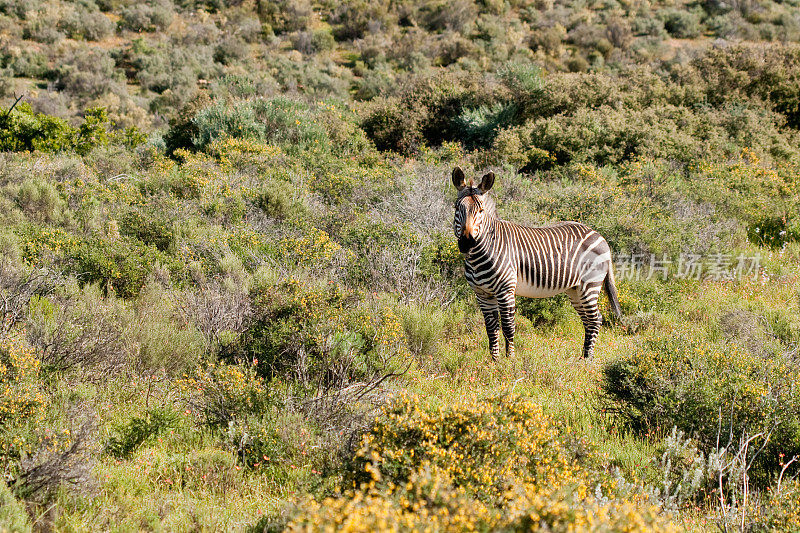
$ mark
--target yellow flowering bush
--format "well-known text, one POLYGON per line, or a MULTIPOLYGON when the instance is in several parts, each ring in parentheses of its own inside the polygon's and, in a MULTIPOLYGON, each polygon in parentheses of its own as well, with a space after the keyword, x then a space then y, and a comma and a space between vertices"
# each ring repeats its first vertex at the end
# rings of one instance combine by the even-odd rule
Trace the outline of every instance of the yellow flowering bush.
POLYGON ((780 491, 776 490, 771 492, 765 503, 763 512, 760 521, 765 530, 772 531, 780 531, 793 532, 800 531, 800 508, 797 504, 800 499, 800 481, 796 480, 786 482, 780 487, 780 491))
POLYGON ((27 426, 41 421, 44 417, 47 404, 39 379, 41 363, 33 348, 29 346, 21 334, 13 333, 0 339, 0 472, 5 472, 13 462, 31 451, 33 443, 25 430, 27 426))
POLYGON ((502 501, 513 480, 522 479, 543 485, 560 485, 574 479, 576 468, 574 457, 554 422, 542 412, 541 407, 528 402, 506 398, 478 400, 427 410, 416 396, 403 396, 384 411, 364 438, 349 471, 355 486, 372 481, 400 483, 407 481, 420 464, 428 462, 446 470, 456 486, 466 487, 487 501, 502 501))
POLYGON ((524 531, 676 531, 677 527, 643 496, 616 490, 614 481, 602 477, 592 446, 545 415, 540 406, 523 399, 508 397, 464 400, 447 407, 426 407, 417 396, 401 396, 378 417, 353 458, 346 479, 352 486, 343 492, 319 501, 309 499, 301 504, 287 531, 437 531, 507 530, 524 531))
POLYGON ((279 250, 284 260, 289 264, 297 264, 310 267, 318 267, 330 264, 342 247, 332 240, 326 232, 312 227, 306 234, 298 237, 287 237, 280 241, 279 250))
POLYGON ((271 166, 284 164, 284 154, 280 147, 247 138, 224 137, 213 142, 209 147, 209 153, 217 158, 223 170, 227 172, 239 170, 244 171, 248 170, 265 171, 271 166))
POLYGON ((176 197, 186 199, 199 199, 205 196, 228 191, 226 176, 213 158, 202 153, 193 153, 183 149, 175 150, 175 155, 181 159, 182 164, 175 169, 175 177, 171 184, 170 190, 176 197))
POLYGON ((184 395, 190 410, 205 423, 213 427, 225 427, 232 421, 251 413, 261 412, 269 402, 269 393, 262 378, 258 376, 254 365, 243 364, 239 365, 217 364, 212 363, 205 367, 197 369, 193 375, 188 375, 177 382, 179 389, 184 395))
POLYGON ((39 373, 41 364, 32 347, 29 346, 21 335, 13 334, 0 339, 0 425, 6 426, 11 425, 18 421, 30 419, 41 419, 46 403, 38 384, 39 373))
POLYGON ((446 474, 438 469, 421 469, 407 485, 397 487, 359 491, 351 495, 327 498, 320 502, 312 500, 305 502, 301 513, 288 524, 286 531, 294 532, 299 531, 425 531, 448 532, 479 531, 606 532, 610 531, 631 532, 671 532, 681 530, 667 517, 662 515, 657 507, 638 504, 627 500, 600 500, 592 496, 580 499, 566 491, 537 489, 530 487, 506 508, 492 507, 472 497, 463 489, 454 488, 446 474))

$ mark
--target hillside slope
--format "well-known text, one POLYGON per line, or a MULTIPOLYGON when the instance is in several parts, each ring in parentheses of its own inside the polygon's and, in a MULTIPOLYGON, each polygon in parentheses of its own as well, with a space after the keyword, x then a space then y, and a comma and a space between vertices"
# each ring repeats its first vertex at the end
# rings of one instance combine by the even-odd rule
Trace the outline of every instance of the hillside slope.
POLYGON ((0 1, 0 87, 7 110, 0 119, 0 530, 210 530, 288 531, 465 530, 620 531, 796 531, 800 445, 800 142, 800 8, 792 2, 366 2, 0 1), (491 361, 486 333, 451 229, 455 194, 449 175, 457 164, 473 178, 492 168, 497 177, 492 193, 501 217, 530 225, 575 219, 596 228, 611 245, 624 318, 601 329, 594 362, 579 359, 583 328, 565 296, 542 300, 517 299, 517 356, 491 361))

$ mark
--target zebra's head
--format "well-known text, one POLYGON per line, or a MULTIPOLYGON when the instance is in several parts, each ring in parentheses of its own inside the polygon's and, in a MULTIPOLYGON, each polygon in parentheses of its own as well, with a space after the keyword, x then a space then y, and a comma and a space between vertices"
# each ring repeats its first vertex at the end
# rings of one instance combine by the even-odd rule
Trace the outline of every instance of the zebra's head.
POLYGON ((471 179, 468 183, 461 167, 455 167, 452 173, 452 181, 459 193, 455 203, 455 213, 453 225, 455 235, 458 240, 459 248, 462 253, 466 253, 477 244, 487 226, 486 221, 494 215, 494 204, 487 194, 494 182, 495 178, 493 171, 485 174, 478 185, 474 185, 471 179))

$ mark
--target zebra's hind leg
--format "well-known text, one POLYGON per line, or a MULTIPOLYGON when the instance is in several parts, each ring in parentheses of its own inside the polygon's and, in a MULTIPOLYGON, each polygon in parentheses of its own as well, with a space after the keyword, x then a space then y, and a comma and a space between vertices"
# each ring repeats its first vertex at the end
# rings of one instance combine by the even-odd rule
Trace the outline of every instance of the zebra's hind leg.
POLYGON ((477 300, 484 318, 489 344, 490 353, 493 360, 497 359, 499 355, 499 348, 500 326, 498 302, 495 298, 490 296, 477 294, 477 300))
POLYGON ((602 317, 599 310, 598 301, 601 284, 589 284, 582 286, 573 288, 566 291, 571 303, 578 313, 585 328, 585 335, 583 349, 583 357, 587 359, 592 359, 594 347, 602 322, 602 317))

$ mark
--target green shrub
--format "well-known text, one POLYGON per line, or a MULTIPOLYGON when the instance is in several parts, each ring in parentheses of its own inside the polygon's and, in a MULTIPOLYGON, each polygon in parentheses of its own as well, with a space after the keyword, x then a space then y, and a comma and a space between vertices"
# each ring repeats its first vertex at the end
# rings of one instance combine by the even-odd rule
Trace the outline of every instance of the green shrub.
POLYGON ((800 73, 797 60, 800 54, 800 49, 796 46, 765 45, 755 46, 739 46, 712 48, 692 62, 693 68, 684 72, 681 81, 682 85, 689 86, 694 83, 701 88, 708 101, 714 105, 758 98, 770 103, 774 109, 786 116, 788 125, 797 128, 800 123, 800 91, 797 86, 800 73))
POLYGON ((275 180, 261 189, 254 198, 254 202, 256 206, 263 210, 266 215, 279 220, 285 220, 290 221, 303 219, 307 211, 305 204, 301 201, 294 199, 295 192, 290 184, 286 182, 275 180))
POLYGON ((223 355, 227 358, 255 362, 260 375, 270 380, 276 378, 288 379, 305 389, 312 387, 325 390, 357 381, 367 381, 387 370, 395 359, 404 357, 407 353, 406 342, 400 317, 387 306, 375 312, 352 306, 354 295, 333 284, 327 285, 304 283, 292 279, 276 285, 259 289, 256 304, 260 309, 250 326, 242 335, 240 341, 223 355))
POLYGON ((418 305, 405 307, 401 313, 405 334, 410 350, 419 357, 434 355, 438 344, 444 336, 447 317, 441 310, 425 306, 418 305))
MULTIPOLYGON (((493 103, 494 96, 480 77, 445 72, 434 75, 420 76, 412 79, 400 90, 400 97, 376 98, 364 110, 361 126, 379 150, 393 150, 408 154, 413 153, 424 145, 437 146, 446 141, 461 140, 463 125, 470 119, 469 112, 462 120, 456 120, 465 112, 493 103)), ((494 116, 488 122, 496 122, 498 126, 514 112, 501 105, 492 109, 487 107, 481 114, 494 116)), ((467 138, 474 139, 475 133, 467 133, 467 138)))
MULTIPOLYGON (((108 130, 112 127, 105 108, 89 108, 84 113, 84 119, 78 128, 73 128, 63 119, 35 112, 28 103, 19 103, 11 113, 0 115, 0 151, 38 151, 47 152, 74 151, 81 155, 85 155, 95 147, 107 145, 112 137, 108 130)), ((131 136, 135 133, 132 129, 131 136)))
POLYGON ((721 109, 706 110, 668 105, 654 105, 643 108, 618 108, 603 106, 596 109, 583 108, 570 115, 566 114, 531 120, 521 126, 514 126, 498 135, 494 148, 501 157, 506 151, 514 155, 534 147, 553 156, 558 163, 575 162, 590 162, 598 165, 617 164, 634 160, 638 157, 661 158, 687 164, 713 156, 738 157, 743 150, 750 148, 758 155, 773 156, 781 161, 795 150, 779 130, 773 113, 756 108, 743 108, 739 106, 727 106, 721 109), (743 131, 760 133, 743 136, 743 131))
POLYGON ((690 39, 696 37, 701 33, 702 29, 700 22, 700 18, 696 12, 676 9, 667 11, 666 13, 660 14, 665 28, 673 37, 690 39))
POLYGON ((21 184, 16 196, 17 204, 28 218, 38 223, 60 225, 68 220, 67 202, 51 183, 40 179, 28 179, 21 184))
POLYGON ((298 358, 301 352, 311 357, 308 363, 313 366, 327 350, 325 346, 326 326, 322 319, 334 320, 338 319, 336 311, 341 309, 343 294, 333 286, 331 291, 324 292, 311 289, 294 280, 267 290, 269 295, 264 301, 269 304, 261 316, 244 332, 239 349, 244 360, 256 361, 259 374, 269 379, 278 376, 289 376, 300 362, 298 358))
POLYGON ((428 239, 420 256, 419 265, 420 274, 424 276, 428 276, 438 279, 450 281, 460 279, 461 269, 463 268, 464 260, 463 256, 458 249, 457 243, 449 233, 436 233, 428 239))
POLYGON ((781 248, 787 243, 800 241, 800 228, 797 224, 793 225, 791 221, 787 221, 785 217, 766 217, 750 226, 747 231, 749 240, 756 244, 773 248, 781 248))
POLYGON ((71 11, 59 21, 58 27, 66 33, 69 38, 76 39, 83 39, 89 41, 99 41, 104 39, 109 36, 113 32, 115 28, 114 24, 109 17, 98 11, 94 11, 80 7, 71 11))
POLYGON ((5 482, 0 483, 0 527, 4 532, 15 533, 27 533, 32 530, 29 517, 22 502, 17 500, 5 482))
POLYGON ((613 400, 614 409, 629 427, 640 434, 651 432, 663 433, 673 426, 694 437, 704 452, 716 450, 718 437, 723 445, 727 445, 728 436, 738 439, 743 435, 770 434, 770 440, 764 444, 764 451, 756 459, 750 476, 763 488, 775 472, 782 453, 790 457, 800 452, 800 398, 793 384, 798 378, 796 367, 783 354, 766 357, 750 354, 732 345, 718 346, 673 337, 647 341, 632 354, 610 363, 604 369, 603 391, 613 400))
POLYGON ((126 8, 122 10, 119 24, 121 28, 136 32, 163 30, 170 24, 174 15, 172 5, 168 0, 151 0, 145 3, 138 3, 126 8))
POLYGON ((85 46, 77 49, 60 61, 55 73, 57 87, 76 98, 84 99, 100 97, 113 89, 119 76, 115 70, 114 60, 102 48, 85 46))
POLYGON ((160 251, 165 252, 171 249, 175 244, 175 236, 174 221, 162 218, 149 212, 147 215, 137 211, 131 211, 124 214, 120 219, 119 232, 123 235, 135 238, 148 245, 154 246, 160 251))
POLYGON ((284 96, 266 99, 255 99, 238 101, 232 104, 227 102, 218 102, 197 111, 191 119, 191 137, 176 131, 167 134, 168 146, 180 147, 172 140, 181 137, 181 142, 190 141, 189 148, 200 150, 209 148, 216 142, 228 138, 260 141, 281 146, 288 153, 295 154, 308 150, 315 152, 340 148, 348 148, 346 144, 332 144, 327 130, 316 118, 319 109, 310 107, 296 100, 284 96))
POLYGON ((67 150, 72 146, 76 131, 60 118, 35 113, 29 104, 23 102, 16 106, 10 114, 0 115, 0 151, 31 151, 38 150, 52 152, 67 150))
POLYGON ((334 23, 333 34, 337 40, 352 40, 364 37, 368 30, 370 22, 374 21, 383 24, 390 21, 386 6, 380 2, 368 2, 364 0, 348 0, 339 3, 330 20, 334 23))
POLYGON ((123 238, 108 241, 95 238, 78 243, 70 252, 66 260, 67 270, 78 276, 82 283, 98 283, 105 289, 114 291, 123 298, 135 297, 144 285, 149 274, 157 264, 166 265, 172 264, 171 259, 153 246, 148 246, 137 239, 123 238))
POLYGON ((163 434, 169 429, 176 427, 178 416, 169 409, 159 408, 149 409, 143 416, 134 416, 125 422, 118 424, 112 428, 110 436, 106 442, 104 452, 118 459, 127 459, 141 446, 152 441, 159 436, 163 434))
POLYGON ((567 320, 572 315, 572 306, 565 294, 561 294, 550 298, 517 298, 516 308, 518 313, 531 321, 537 327, 551 328, 567 320))
POLYGON ((259 414, 268 409, 272 400, 265 382, 256 372, 255 364, 247 364, 233 365, 212 363, 207 366, 198 368, 183 380, 179 380, 178 385, 185 396, 191 411, 200 422, 211 428, 224 430, 237 421, 246 419, 250 415, 259 414))
POLYGON ((20 77, 40 78, 45 77, 48 71, 48 63, 46 55, 38 51, 26 47, 19 50, 19 52, 9 57, 5 60, 7 68, 11 68, 15 76, 20 77))
POLYGON ((247 57, 249 52, 249 48, 247 44, 238 38, 231 37, 223 40, 215 47, 213 56, 215 61, 224 65, 229 65, 247 57))
POLYGON ((28 322, 28 338, 40 351, 43 364, 48 371, 77 371, 86 375, 103 376, 128 368, 130 361, 130 349, 124 336, 128 318, 122 303, 116 298, 103 296, 102 291, 97 286, 87 285, 57 299, 39 298, 31 301, 28 322))
POLYGON ((401 101, 397 98, 376 98, 367 106, 361 126, 368 136, 379 150, 393 150, 402 153, 414 153, 424 142, 420 124, 426 115, 420 111, 401 107, 401 101))
POLYGON ((279 425, 281 421, 277 420, 274 412, 267 415, 259 413, 232 424, 228 427, 226 437, 229 444, 235 450, 239 463, 260 473, 277 477, 285 476, 286 465, 294 462, 298 454, 284 438, 279 430, 279 425))
POLYGON ((517 112, 516 104, 497 103, 490 107, 484 106, 474 109, 468 109, 453 119, 453 129, 458 132, 456 140, 461 141, 466 149, 485 148, 491 146, 498 131, 511 123, 517 112))

